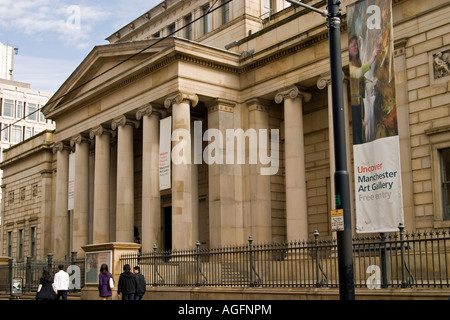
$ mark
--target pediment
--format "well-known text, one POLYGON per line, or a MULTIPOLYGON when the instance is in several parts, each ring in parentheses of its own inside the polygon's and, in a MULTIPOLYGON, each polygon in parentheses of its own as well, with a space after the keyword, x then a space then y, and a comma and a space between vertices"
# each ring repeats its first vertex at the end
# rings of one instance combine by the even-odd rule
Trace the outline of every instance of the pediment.
POLYGON ((163 50, 174 44, 170 41, 163 41, 158 43, 154 40, 147 40, 143 41, 134 41, 130 42, 104 45, 94 47, 93 49, 62 85, 43 109, 43 114, 50 118, 59 110, 72 101, 82 99, 87 99, 91 96, 97 94, 99 90, 113 84, 120 79, 122 80, 144 61, 150 59, 163 50))

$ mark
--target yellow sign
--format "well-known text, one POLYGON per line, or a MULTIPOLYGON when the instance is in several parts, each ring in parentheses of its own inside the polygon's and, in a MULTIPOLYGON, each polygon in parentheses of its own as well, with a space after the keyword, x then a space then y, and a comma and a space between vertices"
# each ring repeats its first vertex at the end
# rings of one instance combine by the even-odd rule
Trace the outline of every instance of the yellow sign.
POLYGON ((340 231, 344 230, 344 226, 343 209, 339 209, 335 210, 331 210, 331 227, 333 231, 340 231))

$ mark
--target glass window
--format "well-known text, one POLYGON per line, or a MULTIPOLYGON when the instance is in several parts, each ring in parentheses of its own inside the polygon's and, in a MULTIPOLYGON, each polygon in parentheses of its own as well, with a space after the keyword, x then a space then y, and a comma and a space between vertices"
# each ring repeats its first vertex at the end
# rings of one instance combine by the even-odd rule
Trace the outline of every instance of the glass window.
POLYGON ((41 110, 39 112, 39 122, 45 123, 46 121, 45 117, 41 110))
POLYGON ((174 35, 176 28, 175 30, 176 26, 175 28, 175 23, 172 23, 172 24, 168 26, 168 36, 175 36, 175 33, 174 35))
POLYGON ((230 21, 230 3, 226 0, 222 0, 221 2, 223 6, 222 7, 222 24, 225 24, 230 21))
POLYGON ((6 123, 2 123, 1 137, 2 141, 7 142, 9 142, 9 125, 6 123))
POLYGON ((450 148, 441 151, 441 157, 442 187, 443 209, 443 216, 444 220, 450 220, 450 148))
POLYGON ((35 257, 36 253, 36 227, 31 227, 31 238, 30 240, 31 244, 30 253, 31 257, 35 257))
POLYGON ((19 257, 17 258, 22 259, 23 259, 23 229, 20 229, 19 232, 19 257))
POLYGON ((22 119, 24 115, 24 105, 23 101, 17 101, 16 112, 16 118, 18 119, 22 119))
POLYGON ((26 106, 26 118, 27 120, 36 121, 37 119, 37 105, 33 103, 27 103, 26 106))
POLYGON ((14 125, 11 128, 11 143, 18 143, 22 141, 22 126, 14 125))
POLYGON ((12 231, 8 232, 8 257, 12 257, 12 232, 10 232, 12 231))
POLYGON ((24 138, 25 140, 31 138, 33 134, 32 132, 33 128, 31 127, 25 127, 25 131, 24 138))
POLYGON ((14 117, 14 100, 6 99, 4 99, 3 110, 3 116, 10 117, 14 117))
POLYGON ((193 39, 193 35, 192 20, 192 14, 187 14, 189 15, 185 16, 184 21, 186 27, 185 28, 185 35, 186 39, 191 40, 193 39))
POLYGON ((202 12, 204 16, 203 19, 203 34, 206 34, 210 32, 210 14, 208 14, 210 10, 210 6, 211 5, 207 4, 206 5, 202 7, 202 12))

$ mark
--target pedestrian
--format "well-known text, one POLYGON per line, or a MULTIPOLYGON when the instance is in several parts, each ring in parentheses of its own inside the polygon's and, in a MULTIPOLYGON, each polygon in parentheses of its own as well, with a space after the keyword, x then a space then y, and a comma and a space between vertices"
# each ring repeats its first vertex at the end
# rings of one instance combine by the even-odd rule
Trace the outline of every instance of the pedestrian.
POLYGON ((54 281, 54 288, 55 292, 57 295, 57 300, 61 300, 59 299, 62 298, 62 300, 67 300, 67 294, 68 292, 70 279, 68 273, 64 271, 64 266, 60 264, 58 267, 59 271, 55 274, 54 281))
POLYGON ((136 279, 136 290, 134 299, 137 300, 142 300, 143 297, 146 291, 146 283, 144 275, 143 276, 140 272, 140 268, 139 266, 135 266, 133 269, 136 279))
POLYGON ((45 269, 44 267, 42 276, 40 279, 40 283, 37 292, 36 296, 36 300, 56 300, 57 297, 54 290, 53 285, 53 278, 50 272, 46 267, 45 269))
POLYGON ((118 285, 118 296, 122 295, 122 300, 134 300, 134 296, 136 291, 136 279, 135 275, 131 272, 131 268, 129 264, 127 264, 123 267, 124 272, 120 274, 118 285))
POLYGON ((112 274, 108 271, 108 267, 106 264, 102 264, 100 269, 99 278, 99 287, 98 285, 100 299, 103 300, 107 300, 107 298, 112 296, 112 289, 114 285, 114 280, 112 274))

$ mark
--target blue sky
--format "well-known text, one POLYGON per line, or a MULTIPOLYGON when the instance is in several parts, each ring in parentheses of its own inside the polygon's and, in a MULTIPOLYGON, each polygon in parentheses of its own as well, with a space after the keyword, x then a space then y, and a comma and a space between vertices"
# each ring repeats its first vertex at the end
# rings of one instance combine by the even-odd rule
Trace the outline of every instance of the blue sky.
POLYGON ((143 14, 163 0, 105 0, 93 1, 61 0, 0 0, 0 42, 19 48, 18 53, 14 58, 14 80, 29 83, 33 89, 54 93, 70 75, 92 49, 96 45, 107 44, 106 38, 126 24, 143 14))

